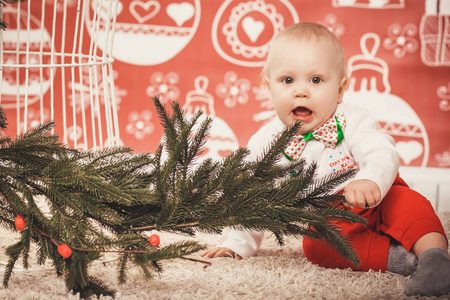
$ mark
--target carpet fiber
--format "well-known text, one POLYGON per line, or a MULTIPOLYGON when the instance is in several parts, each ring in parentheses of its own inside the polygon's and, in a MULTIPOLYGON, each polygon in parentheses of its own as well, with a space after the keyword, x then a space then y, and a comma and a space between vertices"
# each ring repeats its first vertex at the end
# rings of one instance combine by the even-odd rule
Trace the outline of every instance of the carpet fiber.
MULTIPOLYGON (((153 279, 147 281, 139 268, 129 268, 127 284, 118 285, 116 278, 117 271, 114 263, 115 257, 107 255, 92 266, 91 273, 116 289, 116 299, 322 299, 431 299, 422 297, 406 297, 403 293, 404 286, 408 278, 397 274, 374 272, 355 272, 348 269, 328 269, 316 266, 307 261, 302 251, 301 239, 287 238, 285 247, 277 246, 274 236, 267 235, 258 256, 240 261, 224 258, 210 260, 211 266, 204 264, 181 259, 164 261, 164 273, 154 275, 153 279)), ((57 277, 51 265, 35 265, 33 261, 28 270, 23 269, 20 263, 16 266, 8 287, 0 289, 0 299, 79 299, 79 295, 74 295, 67 291, 63 279, 57 277)), ((4 249, 18 239, 18 234, 0 229, 0 273, 2 277, 7 261, 4 249)), ((223 241, 224 237, 200 234, 195 238, 202 243, 213 246, 223 241)), ((190 238, 165 234, 160 234, 162 244, 190 238)), ((450 232, 450 213, 439 214, 448 235, 450 232)), ((449 294, 435 299, 450 299, 449 294)), ((191 255, 192 258, 203 259, 197 255, 191 255)), ((101 299, 111 299, 111 297, 101 297, 101 299)))

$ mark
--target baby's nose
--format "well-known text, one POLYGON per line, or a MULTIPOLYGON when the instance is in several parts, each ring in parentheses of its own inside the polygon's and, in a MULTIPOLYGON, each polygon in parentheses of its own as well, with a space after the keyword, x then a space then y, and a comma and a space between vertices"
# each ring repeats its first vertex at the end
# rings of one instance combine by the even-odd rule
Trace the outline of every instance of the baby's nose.
POLYGON ((308 98, 309 93, 308 92, 306 89, 307 88, 302 87, 298 87, 295 91, 295 97, 298 98, 308 98))

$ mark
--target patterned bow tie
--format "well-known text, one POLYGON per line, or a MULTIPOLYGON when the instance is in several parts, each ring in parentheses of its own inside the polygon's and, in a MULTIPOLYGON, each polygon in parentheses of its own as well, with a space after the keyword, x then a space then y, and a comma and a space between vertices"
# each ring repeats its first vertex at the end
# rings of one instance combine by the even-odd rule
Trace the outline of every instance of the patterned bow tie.
MULTIPOLYGON (((307 141, 313 138, 323 143, 327 147, 334 149, 343 139, 343 130, 345 129, 346 123, 345 118, 343 113, 339 113, 331 117, 320 127, 316 130, 312 132, 305 134, 296 134, 286 147, 284 149, 283 154, 291 161, 297 160, 300 156, 306 145, 307 141)), ((276 140, 282 134, 280 133, 274 135, 276 140)))

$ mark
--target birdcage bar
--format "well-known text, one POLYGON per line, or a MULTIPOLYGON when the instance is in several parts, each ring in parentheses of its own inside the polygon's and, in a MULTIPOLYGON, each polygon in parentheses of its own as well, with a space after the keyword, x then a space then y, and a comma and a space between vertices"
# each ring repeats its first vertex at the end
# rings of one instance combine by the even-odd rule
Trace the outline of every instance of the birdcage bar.
MULTIPOLYGON (((114 28, 116 21, 116 14, 119 4, 118 0, 77 0, 74 8, 74 1, 43 0, 39 6, 41 11, 36 13, 36 5, 33 13, 40 14, 40 21, 36 21, 36 16, 32 16, 31 1, 16 4, 15 14, 17 19, 14 39, 8 32, 13 48, 5 49, 3 45, 4 32, 0 32, 2 42, 1 49, 0 79, 4 82, 5 68, 12 71, 7 75, 16 80, 16 93, 15 97, 17 134, 29 128, 28 113, 30 105, 39 100, 39 119, 41 123, 46 120, 45 109, 50 110, 50 119, 54 120, 56 116, 62 116, 62 122, 56 124, 62 131, 63 142, 69 144, 71 139, 74 148, 95 148, 120 144, 118 117, 112 64, 114 60, 111 55, 114 38, 114 28), (40 41, 38 49, 29 47, 31 42, 37 45, 35 27, 31 33, 31 26, 36 27, 37 22, 40 29, 40 41), (30 84, 32 85, 33 100, 30 104, 30 84), (39 79, 39 92, 36 91, 36 75, 39 79), (30 82, 30 69, 32 69, 34 82, 30 82), (90 37, 85 34, 85 29, 90 33, 90 37), (57 103, 61 109, 61 114, 57 108, 57 103), (5 55, 10 57, 4 62, 5 55), (59 50, 56 41, 60 41, 59 50), (52 28, 47 31, 45 26, 52 28), (73 33, 73 39, 69 38, 73 33), (86 21, 91 17, 90 22, 86 21)), ((0 105, 12 106, 11 102, 3 102, 0 94, 0 105)), ((0 7, 0 13, 3 17, 6 8, 0 7)), ((9 15, 14 9, 7 8, 9 15)), ((9 93, 8 100, 13 97, 9 93)), ((10 92, 11 85, 7 85, 10 92)))

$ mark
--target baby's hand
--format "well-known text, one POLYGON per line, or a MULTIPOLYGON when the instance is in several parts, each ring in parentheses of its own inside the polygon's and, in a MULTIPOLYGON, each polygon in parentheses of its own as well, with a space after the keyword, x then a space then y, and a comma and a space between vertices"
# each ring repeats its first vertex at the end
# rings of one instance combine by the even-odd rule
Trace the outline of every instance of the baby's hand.
POLYGON ((368 180, 363 179, 359 180, 351 181, 344 189, 344 195, 346 199, 346 203, 343 205, 348 208, 354 208, 356 207, 367 208, 376 206, 381 200, 381 192, 379 187, 374 181, 368 180))
POLYGON ((201 254, 200 255, 200 256, 208 258, 228 257, 235 258, 238 260, 242 260, 242 257, 239 255, 235 254, 235 252, 227 248, 221 247, 218 247, 211 249, 201 254))

